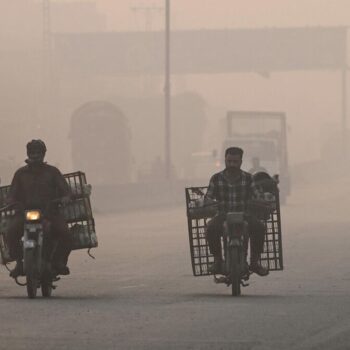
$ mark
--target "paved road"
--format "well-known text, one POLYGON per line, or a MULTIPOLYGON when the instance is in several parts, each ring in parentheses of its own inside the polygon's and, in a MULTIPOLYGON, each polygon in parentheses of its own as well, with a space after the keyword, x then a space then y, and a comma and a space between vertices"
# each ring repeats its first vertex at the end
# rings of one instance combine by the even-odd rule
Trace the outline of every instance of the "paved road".
POLYGON ((100 246, 95 252, 96 260, 90 259, 85 252, 74 252, 70 263, 72 274, 61 281, 52 300, 41 299, 29 300, 25 297, 25 289, 17 286, 8 278, 5 268, 0 270, 0 349, 153 349, 227 349, 242 350, 291 349, 350 349, 350 274, 349 253, 350 216, 349 211, 350 181, 342 180, 335 184, 318 187, 312 186, 296 189, 287 206, 283 208, 285 271, 272 273, 266 278, 253 276, 249 287, 244 289, 242 298, 231 298, 229 289, 223 285, 215 285, 210 277, 192 277, 190 265, 185 208, 151 210, 96 217, 100 246), (347 193, 341 193, 340 189, 349 188, 347 193))

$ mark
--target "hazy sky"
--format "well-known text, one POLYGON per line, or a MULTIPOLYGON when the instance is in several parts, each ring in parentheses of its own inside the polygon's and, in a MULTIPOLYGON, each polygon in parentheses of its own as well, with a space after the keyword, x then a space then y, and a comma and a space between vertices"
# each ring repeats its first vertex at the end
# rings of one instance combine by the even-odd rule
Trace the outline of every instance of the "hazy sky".
MULTIPOLYGON (((237 27, 285 26, 321 25, 350 25, 350 0, 344 0, 172 0, 173 27, 179 28, 237 27)), ((100 10, 107 13, 108 19, 108 28, 113 29, 126 29, 134 27, 144 19, 141 14, 135 15, 130 9, 135 6, 152 6, 159 7, 164 6, 165 0, 97 0, 98 6, 100 10)), ((162 19, 159 14, 153 13, 153 27, 157 28, 161 23, 162 19)))
MULTIPOLYGON (((339 72, 304 72, 274 73, 268 79, 257 74, 196 75, 184 77, 173 77, 172 87, 174 95, 183 91, 192 91, 201 95, 206 101, 211 109, 208 118, 212 124, 208 129, 208 133, 216 128, 218 117, 223 118, 227 109, 258 110, 279 110, 287 112, 290 129, 289 133, 291 162, 296 162, 319 157, 321 140, 320 133, 328 123, 337 124, 341 119, 341 81, 339 72), (305 135, 306 128, 310 132, 305 135), (305 145, 309 147, 305 153, 305 145)), ((350 25, 350 0, 171 0, 173 29, 234 28, 278 27, 306 26, 350 25)), ((30 46, 26 40, 35 34, 40 48, 42 35, 38 7, 28 6, 35 2, 41 6, 41 0, 0 0, 0 40, 3 48, 7 46, 24 49, 30 46)), ((132 11, 136 7, 164 7, 165 0, 89 0, 98 7, 99 13, 107 17, 107 30, 144 30, 147 24, 145 13, 132 11)), ((62 27, 68 31, 80 31, 85 22, 90 27, 86 31, 94 31, 92 20, 78 12, 73 15, 64 17, 69 26, 62 27)), ((93 95, 93 99, 103 99, 109 90, 116 94, 121 90, 133 91, 133 84, 128 90, 115 79, 115 84, 100 90, 97 96, 93 95)), ((148 24, 154 29, 164 29, 164 10, 154 10, 148 24)), ((86 83, 76 89, 87 100, 92 98, 92 87, 86 83)), ((2 89, 8 95, 12 94, 14 102, 19 90, 18 86, 11 91, 7 82, 2 89)), ((14 73, 8 74, 13 81, 23 82, 19 76, 20 72, 17 68, 14 73)), ((5 99, 11 109, 23 105, 22 94, 20 103, 9 102, 9 98, 5 99)), ((158 79, 157 94, 163 94, 163 78, 158 79)), ((130 94, 137 98, 141 93, 139 89, 130 94)), ((58 3, 71 2, 74 0, 50 0, 58 3)), ((29 72, 24 72, 28 79, 36 74, 29 72)), ((70 106, 66 114, 70 115, 74 107, 70 106)), ((33 98, 29 93, 27 100, 32 102, 33 98)), ((13 115, 23 115, 16 110, 13 115)), ((37 112, 33 106, 33 115, 37 112)))

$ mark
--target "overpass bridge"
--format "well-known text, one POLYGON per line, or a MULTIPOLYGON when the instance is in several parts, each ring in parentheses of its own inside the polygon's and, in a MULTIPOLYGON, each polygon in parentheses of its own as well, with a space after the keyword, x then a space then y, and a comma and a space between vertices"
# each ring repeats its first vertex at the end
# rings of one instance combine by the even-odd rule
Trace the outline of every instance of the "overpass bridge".
MULTIPOLYGON (((302 71, 331 71, 340 72, 341 110, 341 122, 343 149, 346 150, 347 108, 347 36, 348 28, 344 26, 338 27, 315 27, 248 29, 204 30, 173 31, 171 37, 171 75, 216 74, 254 72, 267 76, 273 72, 302 71)), ((63 78, 77 75, 114 77, 119 76, 129 77, 147 75, 163 75, 165 70, 165 39, 164 32, 115 32, 75 34, 55 34, 55 58, 63 78)))
MULTIPOLYGON (((308 27, 302 28, 233 29, 229 30, 200 30, 178 31, 172 32, 171 45, 172 74, 176 75, 187 74, 215 74, 239 72, 263 72, 309 70, 342 70, 346 69, 347 49, 347 27, 308 27)), ((98 33, 70 34, 55 34, 55 53, 56 59, 62 73, 119 76, 130 76, 144 74, 162 75, 164 71, 164 32, 103 32, 98 33)))

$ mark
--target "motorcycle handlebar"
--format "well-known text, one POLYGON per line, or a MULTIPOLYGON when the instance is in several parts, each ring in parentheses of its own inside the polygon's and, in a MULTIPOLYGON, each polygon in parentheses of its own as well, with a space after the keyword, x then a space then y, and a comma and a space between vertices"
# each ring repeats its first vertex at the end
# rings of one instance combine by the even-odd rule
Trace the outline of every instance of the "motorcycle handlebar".
POLYGON ((2 212, 14 209, 14 208, 21 203, 17 202, 14 202, 16 203, 12 203, 0 208, 0 212, 2 212))
MULTIPOLYGON (((19 202, 14 202, 2 207, 0 207, 0 214, 1 212, 5 212, 7 211, 16 209, 16 207, 18 207, 22 204, 19 202)), ((64 205, 68 203, 71 199, 69 201, 65 202, 65 200, 61 197, 62 198, 57 198, 49 201, 47 206, 49 206, 53 204, 59 204, 64 205)))

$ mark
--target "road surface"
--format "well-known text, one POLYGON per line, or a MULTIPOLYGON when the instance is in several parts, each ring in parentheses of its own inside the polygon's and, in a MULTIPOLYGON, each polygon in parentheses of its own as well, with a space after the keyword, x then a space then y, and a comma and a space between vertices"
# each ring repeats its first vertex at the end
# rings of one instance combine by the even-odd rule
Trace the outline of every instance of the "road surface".
POLYGON ((243 297, 236 298, 230 297, 230 289, 223 285, 215 285, 210 277, 193 277, 190 264, 185 207, 155 209, 110 215, 97 215, 96 222, 100 246, 95 251, 96 261, 89 258, 85 251, 74 252, 70 260, 71 276, 63 277, 51 299, 27 300, 25 288, 15 285, 4 268, 0 269, 0 349, 85 349, 231 349, 237 350, 298 349, 350 349, 350 204, 350 180, 340 179, 337 183, 312 185, 295 188, 287 206, 282 208, 284 261, 285 271, 273 272, 267 277, 252 276, 249 287, 243 289, 243 297))

